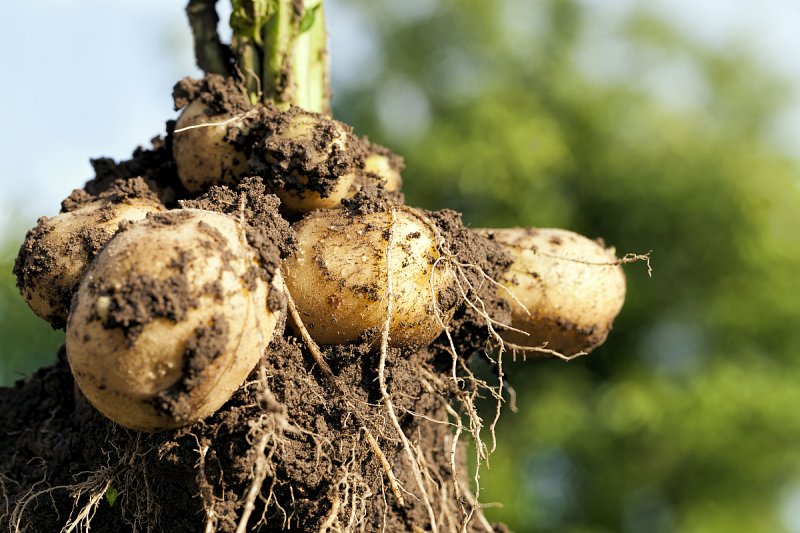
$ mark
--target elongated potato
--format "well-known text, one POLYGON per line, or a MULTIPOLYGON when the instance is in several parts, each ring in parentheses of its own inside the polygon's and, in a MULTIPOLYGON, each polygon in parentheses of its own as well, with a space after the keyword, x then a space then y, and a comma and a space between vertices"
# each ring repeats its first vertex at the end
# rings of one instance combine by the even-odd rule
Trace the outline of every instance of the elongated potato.
POLYGON ((176 123, 173 141, 173 153, 180 181, 189 192, 196 193, 203 192, 213 185, 235 185, 247 170, 247 157, 231 142, 235 136, 248 128, 243 117, 229 112, 223 113, 213 113, 208 105, 198 99, 193 101, 183 110, 176 123))
POLYGON ((34 313, 51 323, 55 328, 62 328, 66 323, 73 294, 94 256, 116 232, 121 221, 140 221, 149 213, 163 211, 164 207, 148 189, 143 180, 137 178, 123 182, 95 199, 84 198, 81 204, 50 218, 44 216, 38 220, 36 227, 29 231, 19 253, 14 269, 20 291, 34 313))
POLYGON ((502 244, 515 260, 503 277, 502 284, 529 310, 530 316, 502 289, 499 294, 512 305, 513 326, 528 333, 529 337, 509 330, 500 333, 506 341, 522 347, 545 347, 567 356, 589 351, 603 342, 624 302, 626 288, 624 272, 617 259, 613 248, 605 248, 602 244, 567 230, 554 229, 513 228, 504 229, 478 230, 502 244))
MULTIPOLYGON (((389 210, 362 214, 352 214, 343 209, 320 210, 312 213, 295 225, 297 236, 297 251, 284 261, 286 284, 312 337, 321 344, 350 343, 365 335, 374 339, 379 339, 386 320, 389 298, 388 273, 391 272, 393 310, 389 330, 390 346, 423 346, 440 334, 442 329, 434 308, 434 298, 438 304, 444 292, 452 288, 453 274, 446 262, 440 262, 434 271, 433 266, 440 256, 435 234, 430 222, 411 208, 393 205, 389 210), (388 247, 390 236, 393 244, 388 247)), ((440 320, 447 321, 451 309, 439 309, 440 320)))
POLYGON ((238 222, 224 215, 195 209, 181 209, 155 215, 118 234, 96 259, 78 289, 66 331, 67 357, 80 390, 103 415, 127 427, 145 432, 177 427, 206 417, 223 405, 255 366, 272 335, 278 317, 268 306, 269 284, 255 251, 248 245, 238 222))

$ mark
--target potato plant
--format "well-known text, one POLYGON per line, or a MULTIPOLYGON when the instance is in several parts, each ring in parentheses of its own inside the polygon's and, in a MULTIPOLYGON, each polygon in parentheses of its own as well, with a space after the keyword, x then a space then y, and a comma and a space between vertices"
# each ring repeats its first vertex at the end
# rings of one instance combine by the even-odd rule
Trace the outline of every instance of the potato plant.
POLYGON ((490 453, 481 432, 486 426, 473 401, 482 394, 504 403, 503 351, 520 350, 569 357, 589 351, 604 340, 624 300, 625 279, 614 251, 569 231, 524 229, 469 230, 452 211, 426 212, 402 204, 402 158, 360 136, 330 115, 322 4, 284 0, 233 1, 232 42, 224 45, 217 36, 214 0, 191 0, 187 9, 204 78, 180 80, 173 93, 179 116, 164 140, 100 175, 65 201, 62 215, 41 221, 24 242, 16 267, 20 288, 33 311, 57 326, 66 325, 66 346, 58 364, 0 397, 3 403, 37 394, 56 402, 59 416, 32 417, 30 431, 13 443, 14 453, 0 460, 12 483, 0 483, 9 511, 1 519, 16 533, 28 522, 43 531, 96 527, 100 530, 229 531, 494 531, 481 511, 478 493, 468 480, 466 435, 470 435, 478 468, 490 453), (478 352, 491 352, 500 378, 495 385, 472 375, 470 359, 478 352), (81 452, 66 455, 37 438, 51 423, 81 452), (45 465, 47 484, 68 472, 82 472, 43 491, 31 458, 45 465), (35 515, 40 497, 52 495, 54 514, 35 515), (144 169, 147 179, 118 179, 131 169, 144 169), (69 502, 50 494, 67 490, 69 502))

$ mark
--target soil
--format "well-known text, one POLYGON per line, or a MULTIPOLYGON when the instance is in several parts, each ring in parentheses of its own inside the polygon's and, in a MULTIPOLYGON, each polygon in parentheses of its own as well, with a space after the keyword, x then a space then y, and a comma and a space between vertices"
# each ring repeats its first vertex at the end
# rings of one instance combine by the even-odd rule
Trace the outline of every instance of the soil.
MULTIPOLYGON (((90 524, 93 532, 121 532, 270 531, 360 530, 365 531, 431 531, 433 519, 443 531, 493 531, 473 501, 467 465, 468 434, 482 423, 471 400, 493 391, 469 373, 470 356, 490 342, 485 316, 463 302, 465 297, 499 321, 510 312, 485 277, 497 277, 510 260, 497 244, 464 228, 457 213, 445 211, 425 214, 439 227, 443 250, 457 266, 466 294, 450 291, 439 304, 458 307, 450 328, 457 354, 444 335, 422 350, 391 348, 381 354, 374 342, 325 347, 317 355, 293 328, 279 326, 261 360, 233 397, 212 417, 175 430, 147 434, 129 430, 106 419, 85 399, 73 380, 63 347, 55 364, 0 392, 0 530, 52 533, 72 524, 90 524), (384 393, 389 397, 396 417, 390 416, 384 393), (458 381, 451 379, 458 359, 458 381), (465 429, 459 441, 455 425, 465 429)), ((154 140, 152 149, 138 149, 130 161, 94 160, 97 176, 63 203, 66 211, 101 195, 125 195, 128 189, 158 196, 167 207, 209 209, 245 220, 248 240, 260 253, 270 279, 293 246, 293 231, 278 211, 280 201, 268 192, 278 176, 290 185, 293 168, 303 168, 304 161, 289 158, 288 165, 273 163, 266 174, 243 179, 236 188, 214 187, 194 199, 179 184, 171 158, 169 127, 167 138, 154 140), (118 181, 138 176, 141 180, 118 181)), ((221 318, 187 345, 183 378, 175 387, 190 387, 219 347, 227 326, 221 318)), ((355 212, 381 209, 398 197, 370 184, 345 206, 355 212)), ((169 291, 158 287, 151 304, 134 309, 138 323, 181 311, 161 297, 169 291)), ((319 167, 321 184, 359 164, 360 153, 334 159, 319 167)), ((223 89, 208 80, 200 84, 183 83, 175 101, 223 89)), ((282 146, 264 142, 253 151, 264 162, 268 153, 288 154, 282 146)), ((269 306, 285 309, 285 300, 274 290, 269 306)), ((213 100, 214 105, 240 105, 234 96, 213 100)), ((165 397, 165 406, 180 415, 180 405, 165 397)), ((315 130, 325 141, 329 125, 315 130)))

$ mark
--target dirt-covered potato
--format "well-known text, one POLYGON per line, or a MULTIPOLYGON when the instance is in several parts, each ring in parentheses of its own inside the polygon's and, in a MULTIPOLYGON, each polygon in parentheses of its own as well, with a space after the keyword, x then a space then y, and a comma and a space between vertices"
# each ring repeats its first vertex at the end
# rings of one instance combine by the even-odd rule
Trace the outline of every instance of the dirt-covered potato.
POLYGON ((107 417, 127 427, 146 432, 182 426, 210 415, 226 402, 256 364, 273 333, 277 319, 267 302, 271 284, 255 250, 249 246, 238 222, 226 215, 193 209, 181 209, 155 215, 119 233, 97 257, 78 288, 67 326, 66 345, 68 360, 79 388, 94 406, 107 417))
POLYGON ((369 143, 369 149, 364 161, 363 169, 358 173, 354 182, 354 186, 357 191, 367 183, 372 183, 376 185, 382 185, 384 190, 388 192, 399 192, 402 187, 402 178, 401 173, 404 167, 403 158, 393 153, 388 149, 381 146, 369 143))
POLYGON ((18 288, 33 312, 58 329, 65 326, 72 296, 85 272, 95 255, 117 231, 120 222, 142 220, 148 213, 162 211, 164 207, 141 179, 133 179, 120 182, 98 197, 92 197, 82 191, 75 191, 63 204, 62 212, 54 217, 43 217, 38 220, 37 226, 29 231, 21 248, 14 267, 18 288))
POLYGON ((280 198, 285 208, 290 212, 301 213, 321 209, 338 207, 342 199, 347 196, 356 175, 356 171, 363 163, 363 148, 349 126, 320 114, 312 113, 294 107, 264 122, 269 133, 254 146, 254 166, 264 168, 259 174, 265 174, 273 192, 280 198))
POLYGON ((244 118, 231 112, 216 113, 202 100, 196 99, 185 107, 176 122, 172 148, 180 181, 189 192, 196 193, 204 191, 213 185, 235 185, 247 169, 247 159, 231 141, 247 127, 244 118))
POLYGON ((499 294, 509 302, 513 310, 513 326, 528 333, 529 337, 509 330, 501 333, 505 340, 519 346, 536 347, 543 346, 567 356, 589 351, 603 342, 624 302, 626 287, 624 272, 617 259, 613 248, 605 248, 604 244, 566 230, 556 229, 513 228, 503 229, 479 230, 502 244, 513 257, 514 262, 500 281, 529 310, 530 316, 502 289, 499 294))
MULTIPOLYGON (((441 333, 442 327, 436 317, 434 300, 445 299, 443 293, 452 289, 453 275, 446 261, 442 261, 433 269, 440 254, 434 229, 429 221, 413 209, 394 205, 390 209, 363 214, 353 214, 344 209, 314 211, 294 226, 297 236, 297 251, 283 262, 287 287, 311 336, 321 344, 349 343, 359 338, 379 338, 385 323, 390 295, 388 280, 391 271, 391 300, 393 308, 389 331, 390 346, 423 346, 441 333)), ((450 309, 438 304, 440 317, 446 323, 450 309)))
POLYGON ((383 182, 385 190, 392 192, 399 191, 402 187, 402 178, 401 173, 405 165, 402 157, 394 153, 387 148, 377 145, 371 143, 369 152, 365 158, 363 172, 377 177, 383 182))

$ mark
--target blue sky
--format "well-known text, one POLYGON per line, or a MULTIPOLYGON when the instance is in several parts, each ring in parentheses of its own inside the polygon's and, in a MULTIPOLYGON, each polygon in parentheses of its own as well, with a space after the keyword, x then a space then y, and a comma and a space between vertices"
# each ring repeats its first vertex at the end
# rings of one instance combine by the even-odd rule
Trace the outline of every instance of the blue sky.
MULTIPOLYGON (((184 0, 28 0, 7 3, 0 25, 0 46, 5 84, 0 85, 6 125, 0 132, 0 236, 17 241, 38 216, 56 214, 61 200, 91 177, 89 157, 108 156, 118 159, 128 157, 133 149, 163 131, 164 120, 174 117, 170 95, 173 82, 186 75, 198 75, 193 63, 190 36, 183 15, 184 0)), ((602 17, 619 17, 632 7, 645 5, 664 13, 697 39, 722 48, 734 43, 750 45, 763 61, 794 81, 799 98, 778 129, 779 142, 800 156, 795 139, 800 138, 800 30, 800 3, 796 0, 582 0, 602 17)), ((367 20, 343 0, 327 1, 335 81, 358 79, 367 83, 379 54, 370 49, 372 39, 367 20)), ((411 17, 426 13, 435 0, 410 0, 393 4, 396 17, 411 17)))

